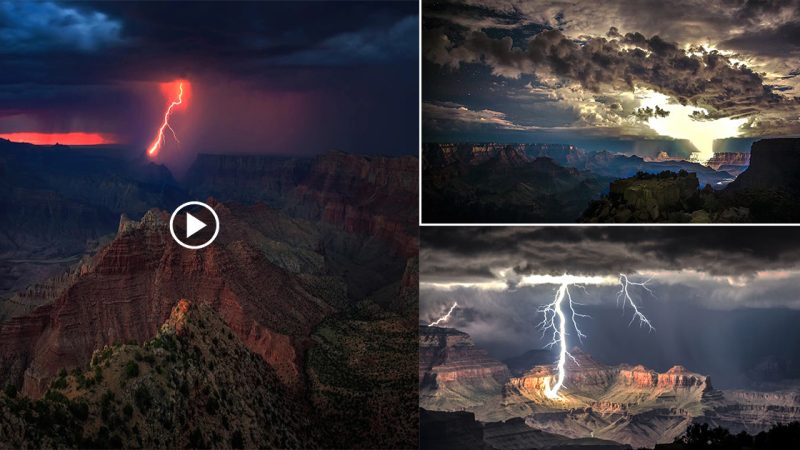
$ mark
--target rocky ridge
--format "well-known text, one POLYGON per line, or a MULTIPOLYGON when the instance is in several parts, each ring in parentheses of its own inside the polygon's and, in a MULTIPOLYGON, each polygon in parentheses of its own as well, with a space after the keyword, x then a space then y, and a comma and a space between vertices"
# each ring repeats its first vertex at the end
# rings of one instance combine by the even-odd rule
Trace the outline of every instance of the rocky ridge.
POLYGON ((787 423, 800 417, 800 402, 795 388, 772 392, 738 391, 721 391, 713 388, 710 378, 677 365, 662 373, 637 365, 608 366, 598 362, 577 348, 570 351, 576 360, 568 359, 566 367, 566 379, 557 399, 546 398, 543 387, 553 384, 557 371, 553 364, 534 364, 523 370, 519 362, 536 358, 513 358, 517 365, 512 376, 503 364, 493 360, 474 346, 468 335, 451 329, 424 330, 421 326, 420 357, 420 408, 438 411, 471 411, 480 422, 504 422, 514 418, 523 418, 527 427, 573 439, 585 438, 590 436, 638 447, 651 447, 657 443, 669 442, 682 434, 690 423, 706 423, 723 426, 735 432, 741 431, 756 432, 768 429, 776 422, 787 423), (432 356, 442 354, 440 348, 449 346, 451 352, 459 356, 452 364, 449 359, 437 359, 432 356), (447 383, 434 384, 429 381, 433 378, 439 379, 439 370, 447 373, 447 383))
MULTIPOLYGON (((0 325, 0 351, 4 364, 3 381, 22 384, 23 391, 35 397, 41 396, 50 379, 62 368, 70 369, 85 364, 95 349, 118 342, 143 341, 151 338, 170 312, 170 298, 192 297, 196 302, 212 306, 246 345, 273 365, 286 384, 298 382, 300 361, 313 326, 335 308, 308 292, 301 279, 269 261, 260 250, 231 232, 237 230, 235 225, 223 230, 215 243, 200 251, 185 251, 169 237, 166 224, 168 213, 152 210, 139 221, 122 221, 117 237, 86 264, 81 273, 54 301, 0 325), (88 323, 96 324, 90 327, 80 326, 88 323)), ((224 223, 235 223, 233 216, 222 204, 213 204, 224 223)))
POLYGON ((232 331, 211 307, 181 300, 174 306, 155 337, 138 345, 120 344, 104 347, 93 353, 90 363, 71 372, 64 371, 51 383, 42 399, 32 401, 7 388, 0 396, 0 447, 20 448, 91 447, 196 448, 219 447, 248 448, 255 447, 296 448, 316 446, 309 414, 301 406, 294 394, 285 388, 273 368, 239 342, 232 331))

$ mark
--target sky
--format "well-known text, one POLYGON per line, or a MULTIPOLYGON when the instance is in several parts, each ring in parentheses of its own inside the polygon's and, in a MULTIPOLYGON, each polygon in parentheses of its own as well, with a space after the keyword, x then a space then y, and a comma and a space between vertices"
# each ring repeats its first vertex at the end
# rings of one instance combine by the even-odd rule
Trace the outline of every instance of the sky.
POLYGON ((60 141, 114 142, 147 149, 174 94, 161 85, 184 79, 192 91, 170 120, 180 145, 170 136, 159 156, 163 161, 191 158, 196 152, 220 152, 307 155, 333 150, 373 154, 416 154, 418 150, 418 5, 414 2, 239 2, 26 2, 0 2, 0 123, 0 136, 25 137, 18 133, 40 133, 34 137, 46 142, 46 135, 57 135, 60 141))
POLYGON ((778 228, 746 227, 482 227, 424 227, 421 231, 420 275, 420 322, 427 324, 446 313, 455 301, 459 305, 444 325, 469 333, 477 343, 501 360, 545 345, 548 341, 536 326, 543 318, 538 308, 553 301, 557 286, 545 277, 584 276, 584 289, 576 286, 571 290, 580 312, 592 317, 579 319, 579 327, 588 337, 581 342, 569 328, 568 346, 579 346, 603 363, 612 364, 642 364, 662 372, 677 364, 712 377, 722 387, 744 387, 753 379, 749 374, 762 362, 775 358, 787 365, 787 374, 800 377, 800 331, 795 325, 800 318, 800 238, 792 227, 778 228), (633 286, 631 292, 655 331, 631 322, 633 310, 617 305, 618 274, 626 274, 633 282, 647 281, 652 294, 633 286))
POLYGON ((594 1, 510 0, 423 1, 423 139, 430 141, 492 140, 502 142, 587 142, 587 147, 604 147, 617 140, 686 139, 701 153, 711 153, 714 139, 799 135, 800 123, 800 0, 620 0, 594 1))

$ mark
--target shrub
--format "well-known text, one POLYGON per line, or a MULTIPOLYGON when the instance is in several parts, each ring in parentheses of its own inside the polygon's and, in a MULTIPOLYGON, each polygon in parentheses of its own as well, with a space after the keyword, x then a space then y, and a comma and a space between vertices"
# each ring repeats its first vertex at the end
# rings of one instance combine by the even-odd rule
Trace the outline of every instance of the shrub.
POLYGON ((219 403, 216 399, 216 398, 212 396, 208 400, 206 404, 206 410, 209 414, 214 415, 216 414, 219 408, 219 403))
POLYGON ((89 414, 89 408, 87 403, 82 401, 70 403, 69 408, 72 414, 77 418, 82 421, 84 421, 88 418, 89 414))
POLYGON ((240 430, 237 430, 232 434, 231 439, 231 447, 234 449, 244 449, 244 441, 242 433, 240 430))
POLYGON ((129 378, 134 378, 138 376, 139 374, 139 369, 138 362, 137 364, 134 360, 128 362, 125 368, 125 373, 128 379, 129 378))
POLYGON ((205 442, 201 431, 196 427, 192 432, 189 437, 189 448, 209 448, 205 442))
POLYGON ((17 387, 13 384, 10 384, 10 383, 5 386, 4 391, 5 395, 10 398, 15 398, 17 394, 17 387))
POLYGON ((144 413, 151 407, 152 403, 152 396, 146 386, 141 385, 134 391, 134 400, 136 405, 138 409, 144 413))

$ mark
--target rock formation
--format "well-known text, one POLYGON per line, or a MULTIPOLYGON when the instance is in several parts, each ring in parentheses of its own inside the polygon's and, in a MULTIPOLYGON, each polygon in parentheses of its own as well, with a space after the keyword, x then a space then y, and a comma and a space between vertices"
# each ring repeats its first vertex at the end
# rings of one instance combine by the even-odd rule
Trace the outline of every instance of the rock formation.
POLYGON ((169 312, 155 337, 138 345, 124 344, 104 347, 93 353, 89 365, 69 373, 63 371, 48 388, 45 397, 34 401, 8 390, 0 396, 0 444, 18 448, 101 448, 136 447, 205 448, 218 446, 240 448, 304 448, 317 446, 311 415, 297 396, 283 386, 274 369, 244 346, 210 306, 179 300, 169 312))
POLYGON ((119 235, 93 258, 88 266, 54 302, 38 308, 28 315, 17 317, 0 326, 0 351, 5 367, 16 367, 12 372, 4 374, 4 381, 22 382, 25 393, 38 397, 55 374, 62 368, 70 369, 86 364, 95 349, 115 343, 150 339, 168 315, 174 298, 189 297, 199 303, 212 306, 248 347, 273 365, 284 381, 290 384, 298 381, 300 363, 305 345, 304 337, 309 335, 313 326, 334 308, 310 294, 297 277, 270 262, 255 246, 240 240, 241 235, 230 233, 238 228, 233 217, 223 205, 216 205, 221 220, 231 226, 223 227, 216 243, 200 251, 186 251, 170 238, 167 229, 168 213, 155 210, 148 212, 141 221, 124 225, 119 235))
POLYGON ((720 153, 715 153, 707 163, 708 166, 716 170, 722 170, 727 172, 734 176, 737 176, 747 169, 750 163, 750 153, 742 152, 722 152, 720 153))
POLYGON ((501 395, 503 385, 509 379, 509 372, 505 365, 489 357, 485 350, 475 347, 469 335, 449 328, 419 326, 419 368, 420 404, 435 409, 458 409, 477 405, 501 395))
MULTIPOLYGON (((496 383, 506 376, 505 368, 475 347, 468 335, 455 330, 435 328, 424 333, 425 338, 420 340, 420 406, 427 410, 472 412, 477 420, 485 424, 484 441, 491 443, 486 434, 493 422, 498 430, 517 430, 511 434, 533 438, 535 432, 571 439, 570 443, 578 446, 578 440, 591 436, 638 448, 668 442, 684 433, 689 424, 697 422, 723 426, 734 432, 745 430, 752 433, 767 429, 778 421, 784 423, 800 419, 800 399, 795 386, 771 392, 737 391, 721 391, 713 388, 710 378, 677 365, 662 373, 637 365, 608 366, 596 361, 578 348, 570 350, 575 359, 567 358, 566 377, 557 399, 546 398, 544 388, 555 382, 556 365, 537 363, 524 368, 521 362, 532 358, 512 358, 517 364, 513 376, 508 377, 499 392, 496 383), (439 379, 439 373, 449 374, 448 383, 460 382, 455 386, 431 383, 432 373, 439 379), (437 358, 441 348, 452 348, 456 357, 449 359, 437 358), (464 387, 492 386, 491 390, 469 389, 464 387), (523 418, 525 427, 520 428, 522 422, 514 418, 523 418)), ((516 448, 495 440, 501 448, 516 448)))

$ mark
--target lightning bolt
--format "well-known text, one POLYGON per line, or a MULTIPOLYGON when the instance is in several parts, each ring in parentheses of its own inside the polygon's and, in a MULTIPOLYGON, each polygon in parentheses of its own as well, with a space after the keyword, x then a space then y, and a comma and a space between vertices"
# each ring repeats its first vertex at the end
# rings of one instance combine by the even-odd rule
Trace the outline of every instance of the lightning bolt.
POLYGON ((180 82, 178 87, 179 89, 177 99, 172 101, 169 105, 164 115, 162 123, 154 140, 148 149, 147 152, 149 156, 154 157, 158 151, 165 142, 165 130, 168 129, 171 133, 176 142, 180 142, 177 137, 173 129, 169 123, 169 119, 173 111, 173 108, 183 103, 183 82, 180 82))
MULTIPOLYGON (((538 309, 545 316, 538 326, 542 331, 543 336, 550 332, 551 340, 545 347, 550 348, 558 346, 559 351, 555 383, 551 384, 553 380, 547 380, 544 389, 545 396, 550 399, 561 399, 558 393, 563 385, 566 375, 566 362, 569 357, 577 364, 576 360, 567 350, 567 320, 570 320, 580 342, 587 337, 581 331, 578 325, 578 318, 590 317, 587 315, 578 313, 574 306, 580 304, 574 301, 568 288, 572 285, 586 290, 583 284, 607 284, 606 279, 600 279, 593 277, 578 277, 565 274, 561 279, 561 283, 558 288, 552 302, 538 309)), ((656 330, 639 308, 630 293, 630 287, 640 287, 653 296, 653 292, 647 286, 649 279, 643 282, 631 282, 626 274, 620 274, 618 280, 620 288, 617 298, 617 305, 621 303, 624 311, 625 305, 629 305, 635 310, 629 326, 638 319, 640 327, 647 326, 650 332, 656 330)))
POLYGON ((446 314, 435 321, 429 324, 428 326, 435 326, 439 324, 448 320, 449 320, 451 314, 458 305, 458 304, 459 303, 455 302, 454 303, 446 314))

